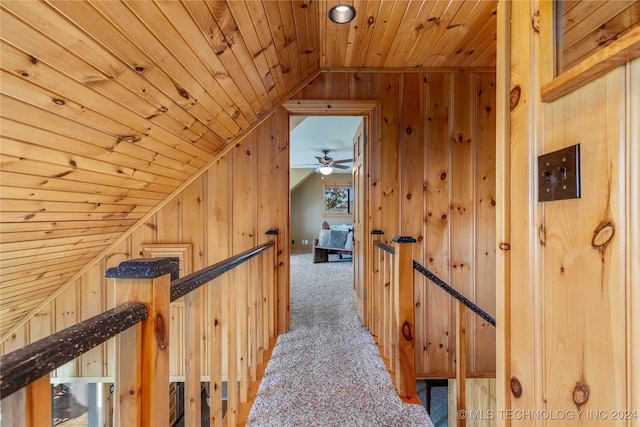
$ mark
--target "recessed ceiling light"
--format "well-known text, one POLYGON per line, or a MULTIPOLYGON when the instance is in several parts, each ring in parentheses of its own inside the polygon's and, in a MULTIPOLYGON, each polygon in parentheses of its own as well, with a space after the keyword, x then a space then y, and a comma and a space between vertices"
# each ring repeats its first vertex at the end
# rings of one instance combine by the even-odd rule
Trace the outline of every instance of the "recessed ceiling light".
POLYGON ((355 18, 356 12, 352 6, 348 5, 341 5, 343 4, 332 7, 328 14, 331 21, 335 23, 342 24, 347 23, 351 21, 355 18))

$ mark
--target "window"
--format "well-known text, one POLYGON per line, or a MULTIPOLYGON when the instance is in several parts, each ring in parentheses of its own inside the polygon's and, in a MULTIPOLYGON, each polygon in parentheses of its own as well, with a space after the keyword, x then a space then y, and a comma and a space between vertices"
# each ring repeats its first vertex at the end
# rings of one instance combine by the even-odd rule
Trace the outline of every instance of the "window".
POLYGON ((354 195, 352 183, 343 184, 338 183, 334 184, 323 184, 323 217, 351 217, 354 209, 354 195))

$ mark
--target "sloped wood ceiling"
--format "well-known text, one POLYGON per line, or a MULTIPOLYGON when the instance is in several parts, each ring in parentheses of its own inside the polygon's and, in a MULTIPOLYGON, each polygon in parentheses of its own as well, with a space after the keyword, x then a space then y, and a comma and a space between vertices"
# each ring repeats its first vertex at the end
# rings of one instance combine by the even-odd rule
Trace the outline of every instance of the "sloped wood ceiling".
POLYGON ((358 16, 350 25, 335 25, 325 18, 335 1, 82 1, 16 1, 1 2, 1 74, 0 269, 0 339, 5 339, 8 333, 140 220, 229 146, 233 144, 320 70, 353 67, 384 69, 448 67, 495 67, 495 1, 353 1, 358 16))

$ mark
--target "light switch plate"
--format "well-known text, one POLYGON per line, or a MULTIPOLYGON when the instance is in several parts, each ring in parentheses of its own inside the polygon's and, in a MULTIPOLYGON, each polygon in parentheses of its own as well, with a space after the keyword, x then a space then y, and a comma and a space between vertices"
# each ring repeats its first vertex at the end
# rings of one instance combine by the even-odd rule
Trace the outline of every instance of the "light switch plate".
POLYGON ((538 157, 539 200, 541 202, 579 198, 581 197, 580 175, 580 143, 560 150, 542 155, 538 157))

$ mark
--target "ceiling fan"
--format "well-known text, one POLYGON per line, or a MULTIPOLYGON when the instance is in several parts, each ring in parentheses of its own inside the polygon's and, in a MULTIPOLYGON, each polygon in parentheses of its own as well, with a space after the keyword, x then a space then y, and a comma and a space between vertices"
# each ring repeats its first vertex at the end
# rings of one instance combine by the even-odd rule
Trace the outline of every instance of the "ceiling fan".
POLYGON ((331 150, 322 150, 323 156, 315 156, 319 163, 319 165, 316 169, 316 172, 319 172, 324 175, 328 175, 332 173, 334 168, 341 169, 349 169, 349 166, 344 165, 341 163, 349 163, 353 161, 353 159, 349 159, 335 160, 327 155, 331 150))

